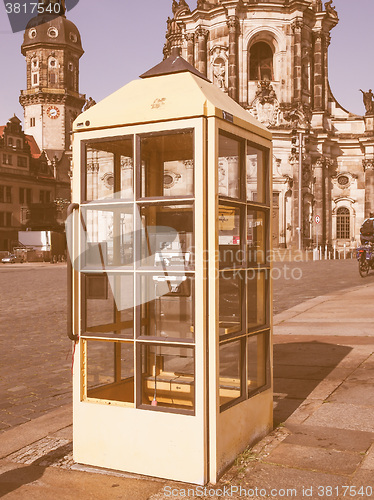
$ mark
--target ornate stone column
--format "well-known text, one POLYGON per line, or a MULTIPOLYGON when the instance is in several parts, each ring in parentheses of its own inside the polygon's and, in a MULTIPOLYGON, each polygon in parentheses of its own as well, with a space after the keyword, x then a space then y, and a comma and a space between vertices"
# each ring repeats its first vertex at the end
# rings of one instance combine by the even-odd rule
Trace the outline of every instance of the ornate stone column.
POLYGON ((319 214, 321 222, 318 225, 313 222, 314 232, 313 230, 314 238, 314 244, 316 241, 316 236, 318 232, 318 241, 319 245, 324 244, 325 236, 325 224, 326 220, 325 213, 325 161, 324 157, 318 158, 313 167, 313 170, 315 182, 314 187, 314 206, 313 217, 319 214))
POLYGON ((324 207, 325 217, 323 221, 325 243, 327 244, 332 242, 332 234, 333 230, 332 225, 332 182, 331 177, 335 172, 335 160, 330 158, 326 158, 325 163, 324 175, 325 185, 324 199, 325 201, 324 207))
POLYGON ((363 166, 365 174, 365 218, 372 216, 374 216, 374 158, 370 159, 363 159, 363 166))
POLYGON ((290 229, 291 229, 291 247, 294 249, 298 249, 298 233, 297 226, 298 228, 299 208, 299 199, 298 195, 299 187, 299 174, 298 156, 295 154, 291 154, 289 158, 289 163, 292 169, 292 177, 293 181, 292 185, 291 212, 291 221, 292 225, 290 229))
POLYGON ((198 55, 197 62, 196 66, 199 71, 206 76, 207 74, 207 40, 209 35, 209 31, 202 27, 198 27, 195 34, 196 34, 198 46, 198 55))
POLYGON ((329 96, 327 90, 329 85, 328 74, 328 48, 331 42, 331 38, 330 34, 327 34, 324 38, 322 42, 323 44, 323 51, 324 69, 323 74, 324 72, 323 85, 323 97, 324 109, 328 109, 328 100, 329 96))
POLYGON ((238 90, 238 83, 239 79, 238 74, 238 45, 239 23, 239 19, 235 16, 230 16, 227 21, 227 25, 229 30, 229 44, 228 67, 228 92, 230 97, 237 101, 239 96, 238 90))
POLYGON ((322 32, 314 32, 314 65, 313 97, 314 95, 313 111, 323 111, 324 107, 324 69, 323 36, 322 32))
POLYGON ((186 32, 185 37, 187 44, 187 62, 192 65, 194 65, 194 43, 195 37, 194 33, 187 33, 186 32))
POLYGON ((293 93, 293 97, 295 102, 301 102, 302 75, 302 47, 301 49, 302 31, 303 23, 301 19, 296 19, 292 25, 293 37, 293 87, 294 85, 293 93))

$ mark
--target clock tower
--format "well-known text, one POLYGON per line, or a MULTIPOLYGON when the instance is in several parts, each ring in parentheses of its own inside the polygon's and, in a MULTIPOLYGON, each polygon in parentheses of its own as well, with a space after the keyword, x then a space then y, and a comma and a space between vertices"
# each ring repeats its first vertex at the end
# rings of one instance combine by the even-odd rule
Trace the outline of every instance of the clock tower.
POLYGON ((38 3, 43 5, 43 10, 27 24, 21 50, 26 59, 27 71, 27 86, 26 90, 21 91, 20 102, 24 109, 24 132, 34 137, 41 151, 45 151, 50 164, 54 167, 57 179, 67 183, 70 164, 69 159, 71 124, 80 113, 85 102, 85 96, 79 93, 79 61, 84 52, 82 47, 80 34, 76 26, 66 18, 64 2, 59 0, 46 0, 38 3), (53 12, 61 12, 58 16, 53 12))

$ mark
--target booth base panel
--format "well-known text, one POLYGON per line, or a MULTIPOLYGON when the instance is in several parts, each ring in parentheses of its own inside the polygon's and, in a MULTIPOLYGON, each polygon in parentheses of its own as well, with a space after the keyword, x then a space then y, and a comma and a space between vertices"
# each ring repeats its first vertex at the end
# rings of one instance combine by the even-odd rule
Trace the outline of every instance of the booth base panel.
POLYGON ((92 401, 74 403, 73 432, 73 458, 77 463, 114 470, 203 485, 207 480, 206 455, 203 419, 197 416, 145 410, 131 407, 103 404, 92 401))
POLYGON ((211 483, 218 479, 234 461, 247 447, 253 445, 273 430, 273 391, 269 389, 220 413, 217 419, 217 456, 216 454, 217 466, 216 471, 211 471, 211 483))

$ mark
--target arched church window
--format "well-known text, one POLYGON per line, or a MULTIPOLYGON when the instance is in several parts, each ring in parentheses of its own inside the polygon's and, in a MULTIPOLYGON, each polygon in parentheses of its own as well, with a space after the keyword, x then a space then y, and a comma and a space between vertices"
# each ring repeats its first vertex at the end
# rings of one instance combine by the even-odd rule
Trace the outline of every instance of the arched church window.
POLYGON ((274 80, 273 69, 273 52, 269 44, 262 42, 257 42, 250 47, 249 58, 249 79, 257 81, 267 80, 272 81, 274 80))
POLYGON ((340 207, 337 211, 337 228, 336 226, 337 232, 337 239, 350 239, 350 212, 348 208, 344 207, 340 207))

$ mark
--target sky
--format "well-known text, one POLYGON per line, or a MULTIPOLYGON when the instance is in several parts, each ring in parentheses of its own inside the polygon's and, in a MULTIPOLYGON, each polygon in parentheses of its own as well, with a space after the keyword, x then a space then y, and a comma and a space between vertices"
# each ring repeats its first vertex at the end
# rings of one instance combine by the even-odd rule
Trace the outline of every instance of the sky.
MULTIPOLYGON (((85 53, 81 59, 80 70, 80 92, 93 97, 97 102, 135 78, 162 60, 162 50, 165 40, 166 20, 171 14, 171 0, 79 0, 78 5, 68 12, 67 17, 76 24, 80 32, 85 53)), ((374 87, 374 66, 373 62, 374 32, 373 26, 374 14, 374 0, 334 0, 340 21, 331 33, 332 38, 329 53, 329 78, 332 91, 339 103, 347 110, 360 115, 365 114, 360 89, 367 90, 374 87)), ((24 33, 12 33, 4 5, 0 1, 0 125, 5 124, 14 113, 22 120, 23 111, 18 102, 20 90, 26 88, 26 64, 20 50, 24 33)), ((196 5, 196 0, 187 0, 192 10, 196 5)))

